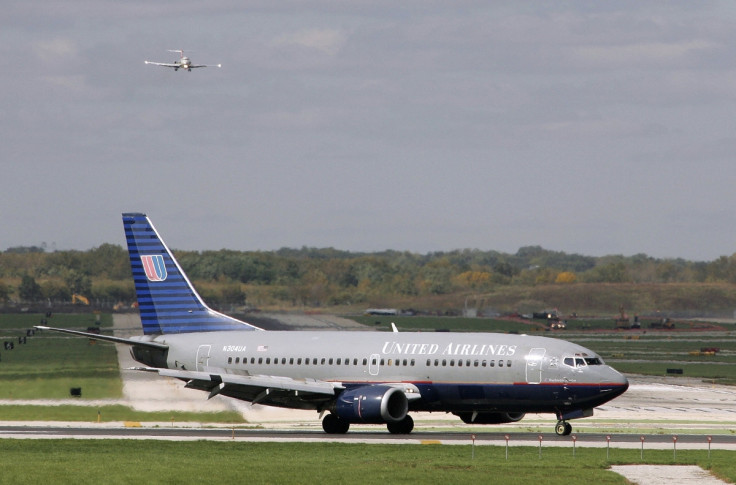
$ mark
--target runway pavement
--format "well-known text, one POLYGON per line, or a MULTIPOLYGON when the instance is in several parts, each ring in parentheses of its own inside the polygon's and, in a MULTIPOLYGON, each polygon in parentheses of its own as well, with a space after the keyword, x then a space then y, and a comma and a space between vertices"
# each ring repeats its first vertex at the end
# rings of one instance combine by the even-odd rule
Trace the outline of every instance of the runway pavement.
POLYGON ((677 436, 657 435, 587 433, 574 434, 570 436, 558 436, 553 433, 512 432, 504 433, 483 431, 472 433, 464 432, 416 431, 409 435, 393 435, 384 430, 359 429, 343 435, 329 435, 317 430, 305 431, 290 429, 246 429, 239 427, 182 427, 159 424, 152 426, 143 426, 139 423, 109 423, 97 425, 70 424, 63 426, 39 423, 20 425, 0 424, 0 437, 24 439, 43 439, 64 438, 87 439, 146 439, 180 441, 184 440, 310 442, 326 442, 404 444, 484 445, 501 446, 539 446, 541 440, 542 447, 630 448, 641 449, 643 444, 644 449, 678 449, 683 450, 710 449, 736 450, 736 435, 681 435, 677 436))

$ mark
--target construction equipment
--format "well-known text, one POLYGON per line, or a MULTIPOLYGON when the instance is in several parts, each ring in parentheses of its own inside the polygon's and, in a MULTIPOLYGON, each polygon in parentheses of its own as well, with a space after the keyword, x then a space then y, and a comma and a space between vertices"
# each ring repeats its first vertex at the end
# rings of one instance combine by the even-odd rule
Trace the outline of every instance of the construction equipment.
POLYGON ((626 313, 623 305, 620 305, 619 308, 620 317, 614 320, 614 329, 631 329, 632 327, 631 323, 627 314, 626 313))

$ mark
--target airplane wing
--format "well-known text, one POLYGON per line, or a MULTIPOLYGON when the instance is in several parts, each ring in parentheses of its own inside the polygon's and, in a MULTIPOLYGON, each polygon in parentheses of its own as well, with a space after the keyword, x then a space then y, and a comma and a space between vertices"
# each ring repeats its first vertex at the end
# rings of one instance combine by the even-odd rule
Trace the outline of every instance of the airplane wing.
POLYGON ((137 370, 156 372, 162 376, 171 377, 186 381, 185 387, 209 392, 208 399, 220 394, 258 404, 301 409, 321 409, 323 405, 332 400, 338 392, 344 389, 341 383, 335 383, 312 379, 296 379, 280 376, 258 375, 234 375, 221 373, 158 368, 133 368, 137 370))
MULTIPOLYGON (((154 65, 167 67, 176 68, 181 67, 177 64, 171 63, 162 63, 145 60, 145 64, 149 64, 154 65)), ((198 66, 189 66, 192 67, 200 67, 198 66)))
POLYGON ((221 67, 222 65, 220 64, 216 64, 218 65, 190 65, 189 67, 190 69, 195 68, 214 67, 222 68, 221 67))

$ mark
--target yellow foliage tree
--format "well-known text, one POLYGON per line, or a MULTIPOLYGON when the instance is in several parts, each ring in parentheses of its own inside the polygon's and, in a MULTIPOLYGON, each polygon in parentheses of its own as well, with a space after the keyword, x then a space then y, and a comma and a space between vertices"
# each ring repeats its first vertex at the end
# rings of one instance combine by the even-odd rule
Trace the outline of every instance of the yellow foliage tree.
POLYGON ((575 282, 577 278, 575 274, 571 272, 566 271, 558 274, 555 280, 555 283, 566 284, 574 283, 575 282))

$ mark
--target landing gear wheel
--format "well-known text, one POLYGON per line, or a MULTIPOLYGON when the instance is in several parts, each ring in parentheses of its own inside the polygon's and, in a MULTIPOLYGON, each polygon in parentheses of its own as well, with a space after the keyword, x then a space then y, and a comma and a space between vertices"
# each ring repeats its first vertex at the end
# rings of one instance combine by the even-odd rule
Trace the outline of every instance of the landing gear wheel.
POLYGON ((350 424, 349 422, 331 413, 323 417, 322 424, 323 430, 328 434, 344 434, 348 431, 350 424))
POLYGON ((571 434, 572 430, 572 425, 564 421, 558 421, 555 427, 555 431, 557 435, 564 436, 571 434))
POLYGON ((413 419, 408 414, 404 419, 398 422, 387 423, 387 427, 389 432, 393 434, 410 434, 413 429, 414 425, 413 419))

